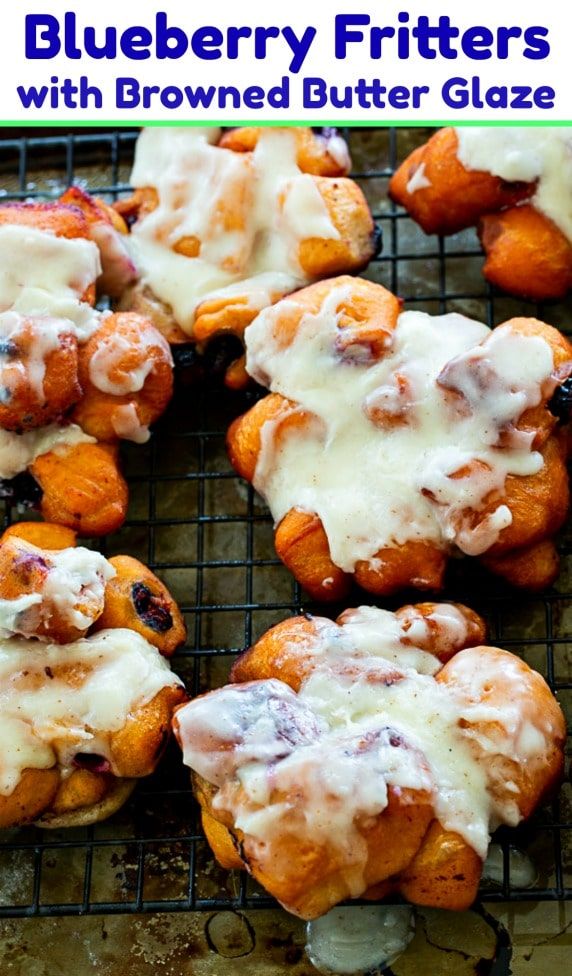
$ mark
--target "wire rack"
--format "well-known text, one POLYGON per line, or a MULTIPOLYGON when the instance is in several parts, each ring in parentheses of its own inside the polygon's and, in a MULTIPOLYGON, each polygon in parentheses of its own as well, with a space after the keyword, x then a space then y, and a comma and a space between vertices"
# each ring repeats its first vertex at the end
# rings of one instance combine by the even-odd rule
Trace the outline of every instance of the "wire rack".
MULTIPOLYGON (((273 623, 302 609, 333 615, 341 608, 312 606, 274 554, 270 516, 253 493, 231 470, 224 449, 224 433, 230 421, 247 407, 257 393, 233 394, 223 390, 218 381, 192 379, 180 374, 174 402, 147 446, 126 448, 124 459, 132 496, 125 528, 99 546, 107 553, 127 552, 146 561, 168 583, 187 617, 188 643, 172 662, 192 693, 224 683, 232 659, 273 623)), ((35 828, 0 833, 0 916, 38 916, 269 907, 275 903, 244 874, 223 872, 213 861, 199 826, 187 775, 173 746, 155 776, 140 784, 130 803, 108 823, 66 832, 41 831, 35 828)), ((569 309, 560 304, 536 308, 492 292, 480 274, 481 254, 472 230, 448 239, 428 238, 386 199, 387 181, 398 160, 428 136, 423 130, 347 130, 356 175, 385 237, 383 251, 365 275, 386 285, 405 299, 407 306, 433 312, 459 311, 495 324, 517 313, 535 314, 564 329, 569 309)), ((572 698, 572 540, 568 529, 561 538, 562 572, 555 589, 540 596, 522 596, 492 579, 468 561, 455 564, 449 575, 446 597, 466 601, 486 616, 492 641, 517 652, 545 676, 570 715, 572 698)), ((75 181, 111 201, 127 191, 136 133, 123 131, 7 138, 0 140, 0 186, 3 199, 50 198, 75 181)), ((572 793, 568 774, 558 798, 528 825, 496 835, 503 852, 502 880, 481 890, 487 900, 554 900, 572 897, 572 793), (532 887, 520 887, 513 865, 512 846, 529 853, 539 877, 532 887)), ((30 514, 6 502, 4 524, 30 514)), ((345 606, 364 601, 358 591, 345 606)), ((400 604, 415 596, 404 594, 400 604)))

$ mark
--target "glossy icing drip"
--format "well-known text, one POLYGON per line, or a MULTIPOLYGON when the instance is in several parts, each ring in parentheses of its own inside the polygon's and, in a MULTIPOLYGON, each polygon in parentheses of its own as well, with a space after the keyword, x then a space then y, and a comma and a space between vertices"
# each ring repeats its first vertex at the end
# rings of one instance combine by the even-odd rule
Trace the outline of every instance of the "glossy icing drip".
POLYGON ((138 140, 132 182, 135 187, 157 189, 158 207, 135 223, 130 237, 133 256, 143 282, 150 286, 155 295, 171 307, 179 326, 191 335, 197 306, 206 299, 238 296, 240 302, 257 310, 309 280, 300 265, 298 254, 300 242, 312 237, 339 238, 313 177, 302 173, 297 165, 295 133, 286 129, 265 130, 252 153, 240 153, 215 146, 220 131, 211 129, 146 129, 138 140), (182 240, 195 243, 196 256, 190 257, 174 250, 182 240))
POLYGON ((432 316, 416 311, 402 312, 381 356, 374 359, 366 346, 345 346, 338 318, 350 291, 344 285, 331 291, 317 314, 305 313, 290 344, 282 342, 280 320, 295 304, 288 299, 262 312, 246 330, 247 368, 253 378, 295 403, 261 429, 261 444, 253 484, 269 505, 276 524, 293 508, 317 514, 324 525, 334 563, 349 573, 361 559, 374 562, 379 551, 417 539, 475 556, 486 551, 512 521, 511 509, 502 501, 507 475, 532 475, 543 467, 543 457, 531 447, 534 435, 516 430, 523 411, 540 403, 553 380, 553 352, 544 338, 518 334, 508 325, 490 331, 486 326, 457 314, 432 316), (284 418, 304 409, 312 418, 301 424, 285 426, 284 418), (492 500, 496 504, 485 518, 472 518, 492 500))

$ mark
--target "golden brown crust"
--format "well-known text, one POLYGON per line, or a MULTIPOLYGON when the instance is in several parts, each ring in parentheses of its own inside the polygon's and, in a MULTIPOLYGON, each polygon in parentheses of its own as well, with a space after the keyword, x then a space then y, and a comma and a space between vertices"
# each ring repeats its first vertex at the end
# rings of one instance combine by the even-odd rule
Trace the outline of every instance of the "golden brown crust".
POLYGON ((52 523, 40 522, 17 522, 5 529, 0 539, 0 545, 6 539, 14 537, 22 539, 40 548, 56 550, 72 547, 76 545, 77 537, 74 531, 64 526, 52 523))
POLYGON ((46 583, 55 563, 51 555, 58 555, 35 545, 16 535, 4 535, 0 541, 0 600, 16 600, 25 595, 36 595, 41 597, 41 610, 35 605, 22 613, 27 623, 20 625, 19 633, 62 644, 73 642, 83 637, 101 610, 96 598, 88 592, 86 597, 78 596, 73 608, 83 615, 87 622, 84 627, 76 627, 71 623, 67 614, 61 612, 57 602, 46 596, 46 583))
POLYGON ((390 181, 389 195, 397 203, 403 206, 427 233, 450 234, 476 224, 486 257, 483 272, 488 281, 506 291, 534 301, 562 298, 572 286, 572 245, 552 220, 524 201, 532 199, 536 183, 508 183, 490 173, 466 169, 457 157, 458 140, 454 129, 446 128, 436 132, 426 144, 414 150, 400 166, 390 181), (430 183, 410 192, 407 185, 420 166, 424 166, 423 175, 430 183))
POLYGON ((167 407, 173 393, 173 375, 171 357, 159 333, 149 324, 148 320, 134 313, 116 313, 109 316, 94 335, 79 349, 79 378, 84 395, 73 411, 72 419, 88 434, 100 441, 115 441, 118 436, 116 410, 127 406, 134 409, 140 426, 147 427, 158 419, 167 407), (124 347, 122 354, 113 357, 113 365, 106 373, 111 383, 120 384, 129 373, 140 371, 145 364, 152 361, 152 367, 144 380, 141 390, 123 394, 113 394, 102 391, 91 381, 90 364, 95 354, 109 342, 118 339, 117 349, 124 347), (144 332, 147 340, 141 344, 138 336, 144 332))
POLYGON ((231 832, 224 826, 203 810, 201 814, 201 824, 205 837, 216 857, 217 862, 226 870, 239 870, 247 867, 238 854, 231 832))
MULTIPOLYGON (((302 172, 310 174, 325 204, 330 219, 339 234, 337 238, 307 238, 299 243, 298 258, 306 277, 319 279, 346 272, 355 273, 367 266, 377 247, 376 229, 365 197, 357 184, 346 178, 347 166, 345 161, 329 152, 329 138, 314 135, 310 128, 293 128, 297 143, 297 160, 302 172)), ((128 288, 120 298, 119 309, 139 312, 148 316, 168 341, 174 344, 191 341, 206 343, 221 333, 231 333, 242 339, 245 329, 260 311, 252 305, 248 292, 209 297, 197 306, 191 335, 187 335, 176 322, 171 308, 155 296, 148 286, 139 281, 128 288)), ((141 220, 159 206, 157 190, 152 187, 137 188, 130 198, 118 201, 114 206, 123 219, 131 221, 141 220)), ((248 200, 238 191, 234 198, 219 204, 218 220, 230 231, 243 226, 248 214, 248 200)), ((262 130, 254 126, 225 132, 218 145, 222 148, 240 153, 253 152, 262 130)), ((231 363, 226 376, 227 385, 234 389, 244 388, 249 380, 242 362, 231 363)), ((174 243, 173 251, 193 259, 199 254, 201 243, 197 237, 185 237, 174 243)), ((271 305, 283 296, 281 292, 269 295, 271 305)))
MULTIPOLYGON (((171 653, 185 637, 183 618, 167 589, 149 570, 136 560, 119 556, 110 560, 117 573, 118 586, 111 592, 78 588, 73 610, 80 610, 89 625, 81 628, 70 624, 69 613, 63 612, 56 598, 47 593, 46 582, 60 549, 75 545, 75 533, 61 525, 45 523, 19 523, 6 530, 0 538, 0 600, 16 600, 27 594, 40 594, 42 613, 35 613, 35 607, 20 612, 36 614, 29 620, 18 619, 19 633, 64 645, 61 657, 46 668, 40 667, 34 677, 39 683, 58 677, 71 687, 85 679, 84 664, 67 664, 66 645, 85 636, 88 631, 122 629, 134 630, 164 653, 171 653), (156 612, 158 607, 168 618, 170 626, 156 631, 136 614, 134 605, 123 598, 128 591, 130 595, 134 583, 146 590, 156 612)), ((104 756, 76 754, 71 768, 28 769, 24 771, 14 791, 8 795, 0 794, 0 826, 13 826, 33 820, 50 827, 82 825, 107 817, 122 803, 132 788, 131 780, 153 773, 168 740, 174 709, 188 698, 180 685, 166 685, 146 704, 133 705, 123 726, 115 732, 98 731, 106 742, 104 756)), ((25 646, 33 668, 35 658, 43 649, 36 639, 30 639, 25 646)), ((160 623, 166 622, 159 612, 160 623)))
POLYGON ((320 177, 315 179, 316 185, 325 204, 331 221, 338 232, 340 239, 308 238, 299 243, 299 258, 300 264, 306 275, 311 278, 323 278, 350 272, 356 273, 365 268, 373 255, 373 240, 375 225, 361 189, 355 182, 349 179, 332 179, 320 177))
POLYGON ((33 821, 44 827, 56 828, 87 825, 111 816, 125 801, 133 790, 136 779, 152 773, 160 759, 169 737, 171 720, 174 709, 186 700, 186 694, 181 687, 166 687, 157 694, 152 701, 135 709, 129 717, 124 727, 111 735, 111 756, 117 775, 79 768, 64 776, 58 768, 25 770, 13 792, 8 795, 0 794, 0 828, 17 826, 33 821))
POLYGON ((552 540, 544 540, 527 547, 510 551, 506 554, 486 556, 481 560, 488 570, 501 577, 514 586, 522 587, 532 592, 544 590, 555 582, 559 572, 560 561, 556 546, 552 540))
POLYGON ((534 301, 561 298, 572 288, 572 246, 565 236, 550 219, 530 205, 523 205, 500 212, 485 214, 479 220, 479 234, 486 256, 483 272, 488 281, 502 289, 534 301))
POLYGON ((433 820, 415 856, 398 878, 397 889, 407 900, 415 904, 457 911, 466 911, 476 899, 482 871, 482 862, 474 850, 457 834, 446 830, 438 821, 433 820))
MULTIPOLYGON (((506 733, 495 716, 501 714, 506 702, 507 686, 506 682, 486 682, 480 691, 479 700, 485 707, 473 720, 463 719, 463 728, 479 732, 471 742, 476 755, 487 767, 491 783, 490 788, 497 801, 516 804, 522 819, 528 818, 537 806, 547 798, 561 782, 564 771, 564 745, 566 738, 566 723, 562 712, 548 685, 540 675, 519 658, 502 649, 486 646, 473 649, 486 654, 489 665, 502 673, 503 662, 510 660, 512 671, 517 673, 521 687, 520 697, 528 706, 532 716, 539 715, 550 729, 550 738, 545 740, 543 747, 529 754, 525 763, 494 751, 489 755, 486 746, 487 737, 494 738, 506 733), (491 708, 490 717, 486 717, 486 708, 491 708), (526 694, 521 690, 526 687, 526 694)), ((464 680, 462 665, 463 654, 451 658, 435 676, 438 683, 456 685, 464 680)))
POLYGON ((165 586, 144 564, 129 556, 122 555, 113 557, 109 561, 117 574, 107 582, 103 612, 94 625, 94 630, 118 627, 127 627, 137 632, 156 647, 163 655, 169 657, 185 641, 186 631, 184 619, 175 601, 165 586))
POLYGON ((413 151, 391 178, 388 191, 391 199, 405 208, 426 233, 450 234, 475 224, 483 214, 512 206, 528 198, 533 190, 532 184, 510 184, 487 172, 467 170, 457 157, 458 140, 454 128, 444 128, 434 133, 427 143, 413 151), (424 165, 424 176, 430 185, 421 187, 412 193, 406 188, 420 165, 424 165))
POLYGON ((153 772, 163 753, 169 739, 172 715, 176 707, 187 700, 186 692, 179 686, 164 687, 150 702, 139 707, 130 714, 125 725, 111 736, 110 744, 113 762, 119 776, 123 778, 139 778, 149 775, 153 772))
POLYGON ((57 792, 50 806, 50 814, 60 816, 101 803, 112 791, 115 783, 114 778, 108 774, 93 772, 89 770, 76 768, 65 779, 61 779, 57 792))
POLYGON ((60 779, 59 772, 54 769, 25 769, 13 792, 8 795, 0 794, 0 829, 22 825, 34 821, 50 804, 55 796, 58 789, 60 779))
MULTIPOLYGON (((320 659, 313 656, 312 649, 318 639, 322 626, 332 624, 327 618, 307 615, 288 618, 266 631, 256 643, 237 658, 231 669, 230 680, 234 683, 243 683, 255 680, 277 678, 298 692, 303 682, 319 663, 320 659)), ((444 663, 461 648, 478 646, 486 639, 486 625, 483 619, 468 607, 458 603, 452 604, 464 619, 466 631, 451 643, 438 619, 433 616, 439 605, 432 602, 403 606, 395 613, 403 628, 401 641, 405 648, 411 644, 408 633, 415 621, 422 618, 426 625, 423 631, 428 635, 424 640, 416 629, 415 646, 433 654, 444 663)), ((350 608, 338 616, 336 623, 342 626, 350 622, 359 611, 350 608)))
POLYGON ((58 202, 48 203, 37 203, 18 202, 12 203, 0 204, 0 225, 8 224, 13 225, 29 226, 42 231, 46 231, 67 239, 85 238, 89 239, 89 226, 84 214, 76 206, 63 204, 58 202))
POLYGON ((409 586, 420 590, 437 592, 442 589, 447 561, 447 555, 436 546, 428 543, 409 541, 393 548, 385 548, 378 551, 374 556, 371 562, 361 561, 356 564, 354 577, 358 584, 370 592, 382 595, 390 595, 409 586))
POLYGON ((73 608, 91 621, 81 628, 73 626, 50 595, 46 596, 45 585, 49 574, 57 562, 58 550, 75 547, 77 535, 71 530, 55 523, 23 522, 9 527, 0 537, 0 599, 16 600, 24 595, 37 594, 42 597, 42 612, 31 631, 23 630, 18 632, 63 644, 72 642, 84 636, 87 630, 95 631, 127 628, 136 632, 166 656, 171 656, 187 635, 184 618, 166 586, 142 562, 125 555, 112 556, 107 562, 115 573, 106 583, 100 602, 93 592, 79 593, 73 608))
POLYGON ((128 228, 126 223, 118 211, 100 198, 91 196, 80 187, 75 185, 68 188, 62 195, 59 202, 62 204, 76 207, 83 213, 89 226, 103 221, 110 224, 118 233, 127 234, 128 228))
MULTIPOLYGON (((312 843, 294 832, 282 836, 280 847, 274 850, 272 857, 259 858, 254 844, 240 830, 231 828, 218 811, 214 813, 211 805, 217 790, 194 773, 193 779, 194 789, 209 831, 207 838, 217 860, 224 867, 238 868, 245 865, 255 879, 292 912, 306 919, 318 917, 334 905, 351 895, 351 883, 344 866, 340 865, 333 851, 325 844, 312 843), (233 857, 232 848, 237 852, 233 857)), ((420 845, 432 818, 432 808, 429 794, 409 789, 398 790, 390 787, 388 791, 388 805, 376 818, 365 818, 358 832, 368 852, 363 884, 368 888, 400 872, 409 864, 420 845), (394 842, 399 835, 399 843, 394 842)), ((270 802, 280 802, 280 795, 273 795, 270 802)))
POLYGON ((37 457, 30 467, 30 472, 42 489, 41 511, 44 518, 64 525, 83 536, 98 536, 117 530, 125 519, 128 501, 128 491, 126 482, 120 472, 114 452, 97 443, 80 443, 61 453, 52 451, 37 457))
MULTIPOLYGON (((512 512, 512 523, 504 528, 481 561, 516 585, 537 589, 553 579, 557 566, 554 548, 534 549, 534 565, 519 557, 534 546, 550 540, 563 524, 569 508, 569 489, 566 465, 569 443, 555 431, 556 419, 547 407, 553 388, 549 388, 540 404, 523 412, 517 429, 534 432, 533 448, 542 454, 544 463, 538 473, 525 476, 507 475, 502 499, 512 512)), ((372 358, 383 355, 400 313, 400 301, 383 287, 370 282, 344 277, 314 284, 294 294, 284 306, 284 315, 276 316, 272 341, 285 348, 292 342, 305 312, 316 313, 331 290, 344 284, 352 287, 340 307, 340 327, 347 335, 349 344, 364 344, 372 358)), ((318 514, 293 508, 282 518, 275 531, 276 552, 304 589, 314 600, 335 601, 344 598, 352 578, 333 563, 325 531, 318 514)), ((368 562, 357 562, 353 576, 361 587, 380 596, 388 596, 410 585, 429 592, 442 589, 448 557, 447 547, 420 540, 382 549, 368 562)), ((321 421, 278 393, 270 393, 230 425, 227 436, 227 447, 231 464, 242 477, 252 482, 255 478, 264 426, 271 421, 274 445, 293 428, 304 431, 321 421)), ((505 323, 515 334, 541 337, 552 349, 555 376, 562 380, 572 371, 572 347, 568 339, 551 326, 533 318, 514 318, 505 323)), ((462 517, 462 526, 473 529, 499 506, 499 493, 492 493, 479 512, 467 511, 462 517)))
POLYGON ((81 806, 66 809, 61 812, 45 810, 40 817, 35 820, 35 824, 43 829, 65 829, 89 826, 95 823, 109 818, 127 802, 136 785, 136 780, 130 780, 114 779, 107 793, 98 801, 81 806))
POLYGON ((317 515, 291 509, 275 529, 275 544, 277 555, 299 582, 312 599, 324 601, 338 601, 346 595, 350 586, 351 576, 335 565, 331 559, 329 543, 321 521, 317 515))
MULTIPOLYGON (((32 430, 73 417, 85 431, 101 441, 118 441, 120 436, 137 436, 163 412, 172 394, 172 362, 167 348, 148 320, 131 313, 110 315, 85 345, 79 345, 75 334, 62 332, 56 347, 45 354, 41 390, 33 380, 32 369, 38 331, 42 328, 42 317, 31 315, 23 318, 21 326, 11 338, 11 353, 3 367, 5 384, 10 391, 9 399, 0 404, 0 428, 17 432, 32 430), (143 388, 131 394, 115 396, 101 392, 91 381, 90 362, 100 343, 114 336, 131 346, 113 367, 126 371, 136 370, 151 358, 154 366, 144 380, 143 388), (143 329, 148 337, 156 336, 156 342, 149 341, 145 350, 136 341, 143 329)), ((86 535, 99 535, 118 528, 126 516, 127 488, 114 459, 97 445, 79 444, 68 451, 58 450, 40 456, 28 469, 45 493, 40 508, 46 518, 63 524, 86 535)), ((126 223, 108 204, 90 196, 78 187, 71 187, 57 203, 0 204, 0 225, 22 225, 72 240, 77 239, 94 240, 104 259, 108 237, 96 235, 97 228, 112 231, 111 243, 127 231, 126 223)), ((111 247, 110 279, 119 280, 123 273, 121 251, 118 256, 111 247)), ((80 298, 92 306, 95 300, 94 281, 80 298)))
MULTIPOLYGON (((466 624, 465 635, 447 625, 449 611, 438 604, 427 603, 402 608, 396 613, 402 624, 404 645, 411 625, 416 635, 424 635, 419 646, 446 662, 436 675, 436 681, 456 687, 471 703, 482 702, 482 708, 464 710, 461 726, 468 730, 467 741, 478 762, 486 767, 487 785, 493 804, 516 806, 524 819, 550 794, 562 779, 566 731, 563 715, 546 682, 522 661, 507 652, 478 644, 485 634, 484 621, 468 608, 456 605, 466 624), (508 731, 496 720, 511 693, 511 682, 517 683, 523 728, 528 721, 544 735, 545 745, 518 762, 502 747, 508 731), (481 658, 490 670, 491 680, 476 683, 472 669, 479 671, 481 658), (416 627, 420 616, 429 627, 416 627)), ((354 822, 367 851, 364 870, 360 852, 359 886, 365 888, 365 898, 381 898, 397 892, 415 904, 465 911, 476 898, 483 860, 460 835, 447 829, 435 818, 432 796, 420 790, 389 788, 387 808, 378 816, 354 822)), ((303 837, 285 823, 278 844, 263 845, 236 827, 231 812, 215 800, 219 790, 195 772, 192 777, 194 791, 201 808, 206 837, 219 863, 228 868, 244 867, 290 911, 307 919, 317 917, 348 896, 350 871, 341 869, 335 846, 317 836, 303 837)), ((332 624, 323 618, 298 617, 280 622, 234 663, 230 681, 240 684, 278 678, 297 692, 315 667, 320 667, 322 629, 332 624)), ((294 784, 288 794, 270 786, 269 804, 295 804, 299 801, 294 784)), ((360 610, 347 610, 337 619, 340 625, 349 625, 360 610)), ((244 788, 237 783, 238 798, 244 788)))
POLYGON ((78 345, 76 337, 71 332, 60 334, 57 347, 48 352, 44 359, 44 374, 40 385, 30 377, 30 365, 37 354, 38 338, 43 326, 42 318, 25 317, 17 331, 9 340, 10 353, 2 365, 2 381, 10 396, 0 402, 0 429, 21 432, 47 425, 59 419, 79 400, 82 392, 78 377, 78 345))

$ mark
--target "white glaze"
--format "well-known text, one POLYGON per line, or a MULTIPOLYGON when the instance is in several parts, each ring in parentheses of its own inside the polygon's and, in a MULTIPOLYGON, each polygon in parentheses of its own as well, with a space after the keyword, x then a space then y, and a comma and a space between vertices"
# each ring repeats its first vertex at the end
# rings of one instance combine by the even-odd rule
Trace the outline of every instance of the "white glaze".
POLYGON ((557 225, 567 238, 572 242, 572 136, 567 128, 544 128, 540 130, 528 128, 477 128, 456 128, 458 144, 457 153, 460 162, 468 169, 489 172, 507 181, 538 182, 530 201, 557 225))
POLYGON ((73 626, 79 629, 87 629, 102 612, 106 583, 116 575, 116 571, 111 564, 101 553, 79 546, 60 550, 49 555, 49 570, 43 591, 44 599, 50 602, 58 614, 73 626), (80 608, 81 603, 85 605, 89 613, 83 612, 80 608))
POLYGON ((17 598, 11 599, 0 598, 0 639, 10 637, 22 632, 20 628, 22 619, 31 608, 37 608, 42 602, 42 595, 39 593, 31 593, 29 594, 24 594, 17 598))
MULTIPOLYGON (((243 831, 258 862, 272 856, 272 845, 291 832, 334 848, 353 896, 364 892, 363 869, 368 851, 357 826, 386 809, 389 787, 428 791, 436 817, 445 828, 461 835, 485 859, 491 826, 520 820, 515 793, 499 791, 496 769, 505 755, 518 765, 544 761, 554 730, 536 703, 519 661, 506 653, 478 647, 461 651, 454 657, 455 675, 449 682, 436 681, 431 673, 419 673, 411 664, 412 629, 420 632, 419 662, 423 663, 425 637, 406 617, 371 608, 360 608, 350 627, 316 621, 318 632, 293 648, 314 665, 297 694, 277 679, 230 685, 195 700, 176 713, 175 726, 186 764, 218 788, 212 810, 230 815, 236 828, 243 831), (504 707, 488 700, 486 689, 492 683, 504 707), (534 733, 523 738, 522 731, 529 725, 534 733)), ((446 605, 441 616, 437 607, 438 643, 456 648, 463 644, 462 619, 458 610, 446 605)))
POLYGON ((88 288, 94 283, 101 270, 99 251, 95 243, 82 238, 69 239, 27 226, 5 224, 0 227, 0 312, 13 308, 21 313, 69 319, 74 325, 80 341, 84 341, 100 326, 101 314, 80 300, 88 288))
POLYGON ((215 129, 144 129, 138 140, 132 182, 135 187, 156 187, 160 206, 134 224, 130 237, 133 257, 142 279, 162 301, 170 306, 181 329, 191 334, 197 306, 207 298, 225 296, 230 285, 245 304, 256 310, 308 281, 298 261, 299 242, 310 237, 339 238, 313 177, 302 173, 297 165, 295 133, 286 129, 264 130, 253 153, 240 153, 214 146, 221 133, 215 129), (191 259, 174 252, 173 247, 183 237, 196 237, 201 243, 199 256, 191 259))
MULTIPOLYGON (((538 870, 528 854, 512 846, 508 849, 508 871, 507 880, 510 880, 510 885, 515 888, 529 888, 534 886, 538 879, 538 870)), ((501 884, 505 882, 504 856, 502 847, 498 844, 491 844, 483 868, 483 880, 501 884)))
POLYGON ((552 381, 553 353, 543 338, 518 335, 505 325, 492 332, 484 325, 456 314, 433 316, 414 311, 402 313, 383 357, 373 362, 368 346, 341 346, 345 330, 338 328, 339 309, 349 294, 349 286, 332 289, 317 314, 305 313, 290 346, 280 342, 281 316, 296 305, 290 298, 262 312, 246 330, 247 368, 254 379, 297 404, 261 428, 261 444, 253 484, 268 503, 276 524, 293 508, 318 514, 325 528, 334 564, 351 573, 359 560, 373 561, 380 550, 414 540, 426 540, 445 550, 456 547, 470 556, 485 552, 498 538, 500 531, 512 521, 511 511, 502 501, 507 474, 531 475, 543 466, 542 456, 531 449, 532 435, 513 431, 524 410, 537 404, 552 381), (300 409, 310 412, 317 420, 285 431, 280 425, 286 414, 300 409), (499 501, 491 516, 473 525, 467 516, 480 510, 491 492, 499 501), (453 478, 453 474, 470 463, 473 467, 469 477, 453 478))
POLYGON ((414 935, 414 919, 412 909, 408 906, 375 905, 371 906, 351 906, 343 908, 338 907, 308 923, 306 930, 307 934, 306 952, 313 966, 322 974, 347 974, 351 976, 379 976, 404 952, 414 935))
POLYGON ((75 336, 76 330, 72 323, 65 319, 42 316, 23 316, 17 311, 0 312, 0 385, 8 401, 13 393, 17 382, 25 378, 39 399, 44 397, 44 381, 47 357, 60 347, 62 337, 66 335, 75 336), (29 353, 25 359, 14 357, 8 351, 10 342, 17 342, 24 331, 30 331, 33 338, 29 345, 29 353))
POLYGON ((173 362, 169 346, 165 339, 149 324, 144 324, 132 340, 118 333, 111 333, 101 339, 89 363, 89 377, 94 386, 103 392, 116 396, 120 396, 141 391, 147 378, 154 369, 155 360, 149 353, 154 348, 160 350, 168 363, 173 362), (136 355, 141 359, 140 366, 121 369, 121 363, 129 360, 130 355, 136 355))
POLYGON ((148 426, 141 423, 138 416, 137 407, 134 403, 129 403, 125 404, 121 404, 113 409, 111 416, 111 422, 113 429, 118 437, 140 444, 146 443, 150 438, 151 434, 148 426))
POLYGON ((415 170, 408 182, 406 187, 406 191, 408 194, 412 194, 421 189, 431 186, 431 182, 426 175, 425 170, 425 164, 421 163, 415 170))
POLYGON ((0 637, 4 638, 18 634, 25 636, 36 636, 40 622, 55 615, 77 629, 86 630, 103 612, 105 584, 116 575, 116 571, 109 561, 99 553, 81 546, 48 552, 34 547, 30 556, 38 555, 46 569, 46 574, 40 591, 11 600, 0 600, 0 637))
POLYGON ((36 458, 50 451, 61 453, 80 443, 95 443, 95 438, 84 433, 78 425, 72 424, 64 426, 55 424, 20 434, 0 429, 0 478, 9 479, 26 470, 36 458))
POLYGON ((98 281, 98 285, 102 292, 114 298, 120 296, 127 286, 136 279, 137 271, 129 253, 127 238, 121 234, 107 221, 101 220, 90 225, 90 234, 99 249, 102 267, 102 271, 98 281))
POLYGON ((165 687, 181 685, 180 679, 171 672, 168 664, 155 648, 136 632, 124 628, 100 632, 87 639, 63 646, 40 643, 17 637, 0 641, 0 734, 3 745, 0 761, 0 793, 7 795, 13 792, 25 768, 45 769, 57 764, 65 769, 70 767, 76 752, 92 752, 106 756, 115 772, 109 741, 110 733, 122 728, 133 710, 149 702, 165 687))
POLYGON ((351 169, 351 159, 346 141, 334 131, 323 134, 319 134, 316 138, 324 142, 327 151, 330 156, 336 163, 344 174, 348 174, 351 169))

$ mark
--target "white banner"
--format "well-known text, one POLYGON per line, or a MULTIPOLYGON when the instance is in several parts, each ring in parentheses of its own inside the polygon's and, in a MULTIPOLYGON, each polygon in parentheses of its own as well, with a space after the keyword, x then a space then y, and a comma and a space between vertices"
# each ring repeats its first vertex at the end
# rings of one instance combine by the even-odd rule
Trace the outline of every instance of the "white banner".
POLYGON ((254 0, 213 0, 205 4, 146 0, 73 4, 70 0, 19 0, 4 8, 0 45, 2 72, 0 121, 41 125, 67 121, 73 124, 114 123, 271 122, 406 124, 440 122, 572 122, 571 45, 572 15, 570 5, 559 0, 534 3, 529 0, 483 0, 478 4, 429 0, 374 3, 348 0, 312 4, 296 0, 280 5, 254 0))

